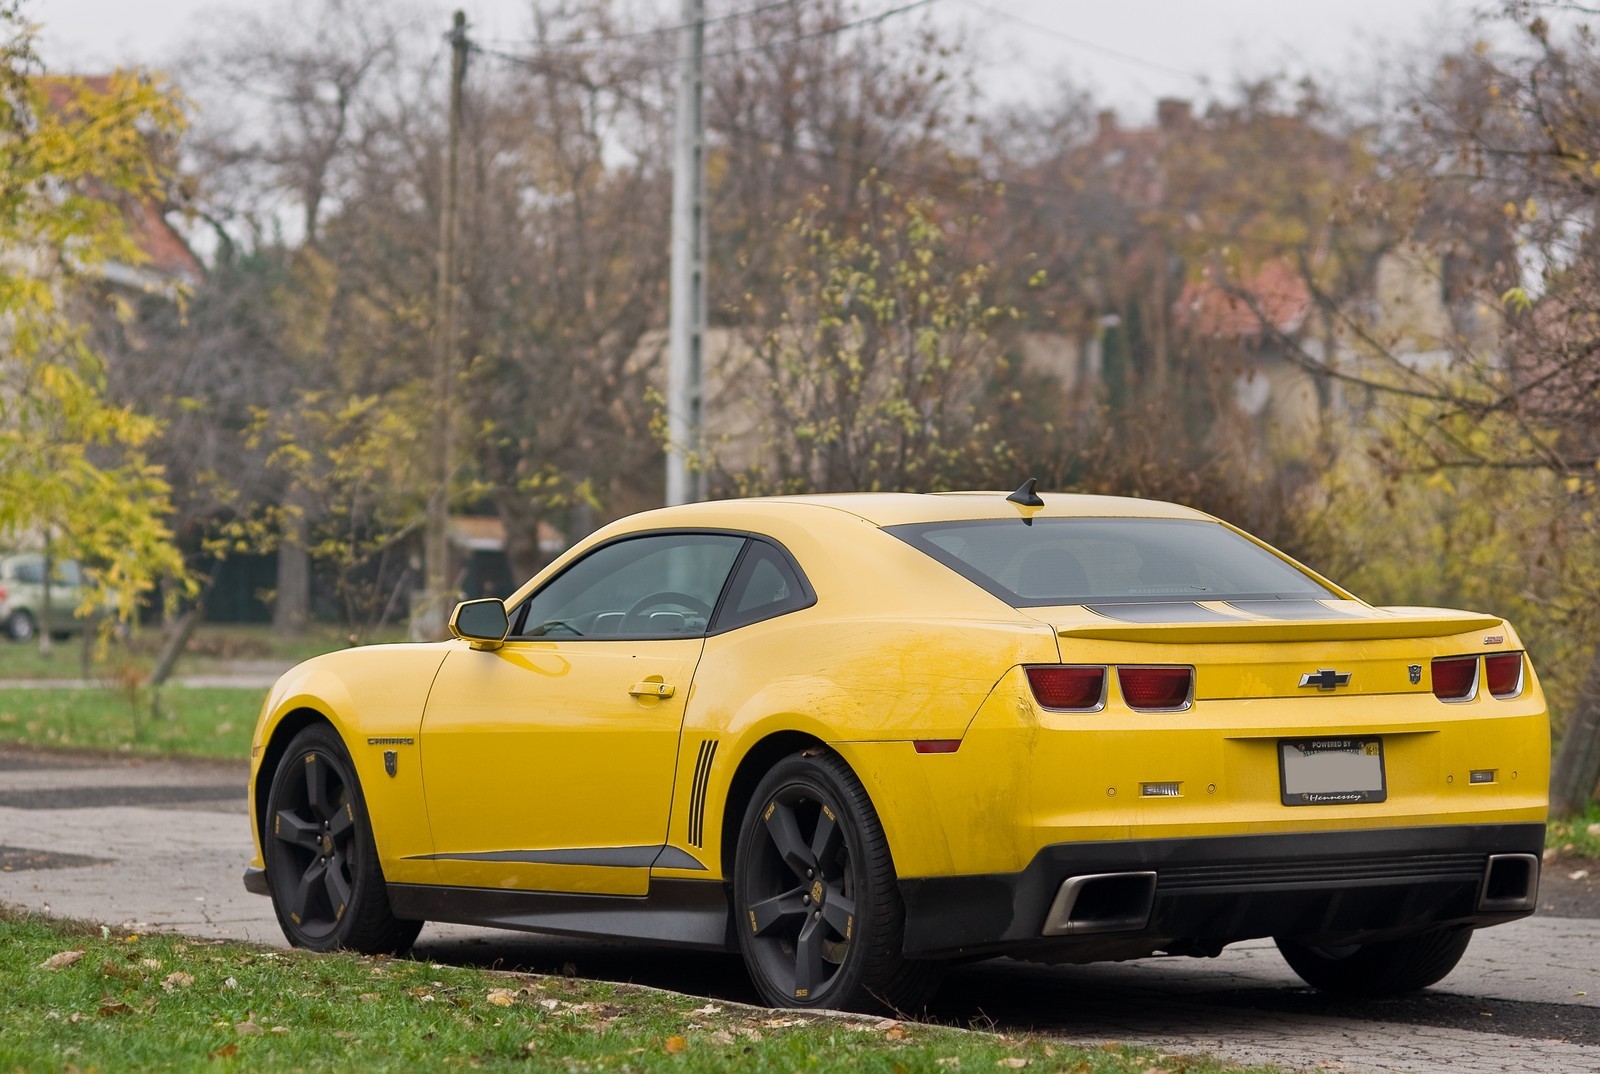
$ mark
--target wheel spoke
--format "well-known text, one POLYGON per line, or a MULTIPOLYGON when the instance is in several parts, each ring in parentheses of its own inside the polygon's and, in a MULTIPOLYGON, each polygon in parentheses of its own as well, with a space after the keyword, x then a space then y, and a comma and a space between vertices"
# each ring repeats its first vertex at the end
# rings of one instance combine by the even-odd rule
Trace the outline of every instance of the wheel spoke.
POLYGON ((281 810, 275 815, 273 828, 274 836, 280 841, 312 850, 318 850, 320 846, 320 825, 313 821, 307 821, 286 810, 281 810))
POLYGON ((810 844, 811 856, 820 868, 825 868, 840 842, 841 834, 838 822, 831 809, 823 804, 818 816, 817 825, 810 844))
POLYGON ((307 784, 307 801, 314 815, 321 820, 329 820, 331 809, 328 798, 328 775, 325 770, 325 763, 315 754, 309 754, 306 759, 305 764, 307 784))
POLYGON ((795 969, 795 993, 797 998, 807 998, 823 981, 824 928, 820 917, 811 916, 801 930, 796 944, 795 969))
POLYGON ((300 879, 292 895, 289 909, 302 927, 310 918, 309 909, 314 889, 322 880, 327 867, 321 858, 313 860, 300 879))
POLYGON ((797 888, 792 890, 752 904, 748 908, 747 920, 751 923, 753 934, 758 935, 764 934, 774 925, 780 922, 790 921, 806 913, 807 906, 803 901, 803 889, 797 888))
POLYGON ((338 856, 331 860, 324 872, 324 886, 328 897, 331 914, 336 921, 350 902, 351 888, 344 875, 343 856, 338 856))
POLYGON ((772 842, 793 873, 801 879, 810 879, 816 868, 816 860, 811 853, 810 847, 801 834, 793 809, 787 804, 774 802, 769 805, 764 817, 772 842))
POLYGON ((823 919, 840 939, 849 940, 854 935, 853 920, 855 914, 853 900, 830 889, 823 904, 823 919))
POLYGON ((348 799, 338 807, 330 821, 329 831, 331 836, 342 844, 344 837, 354 828, 353 805, 348 799))

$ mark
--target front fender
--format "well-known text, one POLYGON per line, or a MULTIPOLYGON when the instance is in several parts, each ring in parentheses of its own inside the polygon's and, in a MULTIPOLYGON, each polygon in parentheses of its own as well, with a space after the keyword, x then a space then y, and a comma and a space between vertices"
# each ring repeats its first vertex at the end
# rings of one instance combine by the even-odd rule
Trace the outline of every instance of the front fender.
MULTIPOLYGON (((251 817, 259 819, 273 771, 291 737, 310 720, 324 720, 337 731, 351 757, 373 825, 373 836, 386 878, 392 882, 432 883, 437 879, 432 862, 407 860, 432 853, 432 837, 426 811, 417 741, 430 688, 444 657, 461 643, 436 644, 375 646, 329 653, 295 666, 278 680, 265 702, 252 744, 251 817), (384 754, 394 753, 394 772, 390 774, 384 754)), ((257 865, 261 864, 260 830, 253 823, 257 844, 257 865)))

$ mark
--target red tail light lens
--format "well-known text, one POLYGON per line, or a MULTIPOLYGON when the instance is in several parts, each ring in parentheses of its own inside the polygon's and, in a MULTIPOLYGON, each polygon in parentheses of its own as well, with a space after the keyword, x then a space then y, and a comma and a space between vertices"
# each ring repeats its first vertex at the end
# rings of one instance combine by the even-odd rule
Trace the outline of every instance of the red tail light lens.
POLYGON ((1118 667, 1117 672, 1123 699, 1132 708, 1142 710, 1185 710, 1191 701, 1194 677, 1193 668, 1185 666, 1169 667, 1118 667))
POLYGON ((1026 674, 1037 702, 1046 709, 1074 711, 1092 711, 1100 708, 1104 702, 1106 671, 1105 666, 1043 666, 1028 668, 1026 674))
POLYGON ((1476 695, 1478 662, 1478 657, 1457 657, 1453 658, 1433 659, 1431 666, 1432 692, 1442 701, 1462 701, 1469 700, 1476 695))
POLYGON ((1488 654, 1484 659, 1486 684, 1490 693, 1497 698, 1512 698, 1520 694, 1522 689, 1523 667, 1523 653, 1488 654))

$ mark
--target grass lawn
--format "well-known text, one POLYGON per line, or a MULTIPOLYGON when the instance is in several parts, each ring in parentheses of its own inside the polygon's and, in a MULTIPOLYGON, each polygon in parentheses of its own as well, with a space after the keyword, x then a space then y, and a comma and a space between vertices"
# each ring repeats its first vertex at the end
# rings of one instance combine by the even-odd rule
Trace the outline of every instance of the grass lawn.
POLYGON ((97 1069, 414 1071, 453 1067, 543 1071, 850 1071, 854 1074, 1025 1069, 1076 1074, 1202 1074, 1244 1070, 1202 1057, 1179 1057, 1119 1046, 1088 1048, 883 1019, 831 1017, 743 1007, 619 984, 511 975, 411 961, 277 951, 163 935, 134 935, 0 910, 0 975, 7 983, 5 1030, 0 1035, 0 1070, 56 1071, 97 1069))
MULTIPOLYGON (((349 633, 335 624, 313 623, 302 636, 291 638, 278 637, 266 624, 203 624, 197 628, 175 670, 177 677, 223 674, 241 662, 285 668, 315 655, 355 644, 349 633)), ((21 643, 0 640, 0 679, 59 679, 84 677, 85 639, 78 637, 54 642, 49 656, 40 653, 37 642, 21 643)), ((120 681, 139 681, 154 667, 163 641, 159 626, 142 626, 129 638, 114 638, 90 647, 88 677, 120 681)), ((404 640, 404 628, 392 628, 377 638, 362 639, 365 644, 404 640)))
POLYGON ((233 759, 247 758, 250 740, 266 691, 253 688, 190 688, 170 685, 158 692, 124 687, 101 687, 64 689, 7 687, 0 683, 0 741, 15 741, 37 746, 100 749, 145 754, 176 754, 233 759))
POLYGON ((1574 818, 1564 821, 1551 821, 1547 827, 1546 846, 1556 848, 1568 856, 1600 859, 1600 801, 1592 801, 1585 812, 1574 818))

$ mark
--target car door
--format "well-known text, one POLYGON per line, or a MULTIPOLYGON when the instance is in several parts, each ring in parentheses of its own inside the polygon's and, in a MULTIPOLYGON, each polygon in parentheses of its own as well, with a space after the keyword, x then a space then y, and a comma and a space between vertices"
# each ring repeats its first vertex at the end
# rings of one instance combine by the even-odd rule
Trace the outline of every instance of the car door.
POLYGON ((649 869, 665 845, 681 724, 709 620, 746 538, 741 535, 675 532, 626 537, 592 549, 511 611, 511 636, 496 651, 457 650, 447 656, 431 690, 419 737, 424 788, 440 879, 444 884, 535 891, 641 894, 647 890, 649 869))

